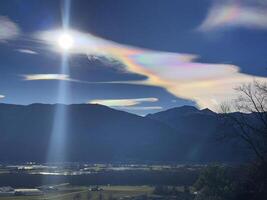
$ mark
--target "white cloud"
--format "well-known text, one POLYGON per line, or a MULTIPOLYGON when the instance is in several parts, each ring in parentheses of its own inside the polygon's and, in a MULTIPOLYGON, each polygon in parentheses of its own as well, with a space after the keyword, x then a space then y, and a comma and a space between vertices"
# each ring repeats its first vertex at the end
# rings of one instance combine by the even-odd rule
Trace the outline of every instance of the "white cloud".
POLYGON ((254 2, 254 4, 249 4, 245 1, 241 2, 232 0, 234 1, 221 1, 216 3, 211 7, 209 12, 207 16, 203 22, 198 29, 202 31, 207 31, 221 28, 234 27, 241 27, 259 29, 267 29, 267 7, 261 4, 257 1, 254 2))
POLYGON ((69 75, 65 74, 27 74, 23 75, 19 75, 24 78, 23 79, 23 80, 28 81, 33 81, 50 80, 58 80, 69 81, 78 83, 89 84, 139 84, 135 81, 129 81, 131 82, 125 81, 88 81, 76 79, 71 78, 69 75))
MULTIPOLYGON (((178 53, 174 53, 151 50, 121 44, 98 37, 88 33, 84 33, 76 31, 72 31, 71 33, 75 39, 73 47, 69 51, 69 53, 77 54, 109 56, 116 59, 125 65, 125 70, 149 77, 145 80, 139 81, 129 81, 128 84, 140 84, 156 86, 164 88, 169 92, 180 98, 189 99, 195 101, 200 108, 209 108, 215 111, 220 103, 235 97, 236 93, 234 88, 241 84, 250 82, 254 79, 261 81, 267 81, 267 78, 257 77, 241 73, 238 66, 229 64, 211 63, 201 63, 197 61, 197 55, 178 53)), ((41 39, 53 46, 55 45, 59 32, 57 31, 47 31, 40 34, 39 39, 41 39)), ((136 105, 136 101, 116 101, 101 101, 100 103, 115 106, 124 106, 119 104, 124 104, 127 106, 132 106, 136 105)), ((121 82, 112 82, 115 83, 123 83, 121 82)))
POLYGON ((12 21, 7 17, 4 16, 0 16, 0 41, 5 41, 17 37, 20 31, 19 26, 18 28, 17 24, 12 21))
POLYGON ((37 52, 29 49, 17 49, 15 50, 21 53, 30 54, 39 54, 37 52))
POLYGON ((46 80, 60 80, 71 81, 71 80, 68 75, 64 74, 29 74, 27 75, 22 75, 24 78, 24 80, 29 81, 46 80))
POLYGON ((98 99, 90 101, 89 103, 96 104, 100 104, 112 107, 125 107, 134 109, 134 107, 130 107, 130 106, 134 106, 145 102, 157 102, 158 100, 159 99, 155 98, 151 97, 153 98, 144 98, 126 99, 98 99))
POLYGON ((6 97, 4 95, 0 95, 0 99, 2 99, 6 97))

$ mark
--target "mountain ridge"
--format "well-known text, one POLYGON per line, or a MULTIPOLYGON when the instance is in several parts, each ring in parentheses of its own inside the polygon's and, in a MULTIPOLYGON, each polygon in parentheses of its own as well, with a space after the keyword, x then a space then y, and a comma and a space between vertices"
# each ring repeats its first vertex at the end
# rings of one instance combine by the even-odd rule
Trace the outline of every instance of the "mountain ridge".
POLYGON ((53 127, 55 122, 55 114, 57 106, 65 106, 67 116, 65 138, 65 152, 67 161, 90 162, 128 162, 132 161, 139 162, 151 161, 160 162, 181 162, 185 163, 192 162, 230 162, 242 160, 239 153, 232 154, 232 148, 225 152, 224 149, 232 144, 218 145, 213 139, 216 122, 215 119, 217 117, 193 107, 185 107, 172 109, 170 117, 166 111, 148 115, 144 117, 96 104, 73 104, 69 105, 55 104, 41 104, 40 103, 27 105, 0 104, 0 162, 9 161, 32 161, 45 162, 47 157, 51 140, 53 127))

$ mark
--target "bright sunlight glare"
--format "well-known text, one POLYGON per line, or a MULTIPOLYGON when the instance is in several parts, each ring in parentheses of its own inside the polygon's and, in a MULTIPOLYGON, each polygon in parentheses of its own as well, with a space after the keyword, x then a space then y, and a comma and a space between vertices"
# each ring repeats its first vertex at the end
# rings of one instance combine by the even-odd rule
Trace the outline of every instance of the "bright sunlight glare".
POLYGON ((66 33, 64 33, 60 35, 58 39, 58 44, 60 47, 61 48, 64 50, 69 50, 73 45, 73 38, 70 34, 66 33))

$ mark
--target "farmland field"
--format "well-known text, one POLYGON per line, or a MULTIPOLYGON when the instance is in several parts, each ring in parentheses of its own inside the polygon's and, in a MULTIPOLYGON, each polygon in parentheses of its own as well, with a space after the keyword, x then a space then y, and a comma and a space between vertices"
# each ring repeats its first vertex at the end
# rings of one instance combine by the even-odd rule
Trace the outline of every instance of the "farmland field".
POLYGON ((55 199, 59 200, 63 199, 65 200, 80 199, 78 200, 98 199, 101 194, 104 199, 114 197, 112 198, 117 198, 129 196, 149 195, 152 194, 153 188, 154 187, 146 186, 106 186, 100 187, 104 190, 102 191, 89 191, 87 187, 70 186, 69 188, 58 192, 47 194, 40 196, 20 196, 4 197, 0 197, 0 200, 38 200, 42 199, 51 200, 55 199))

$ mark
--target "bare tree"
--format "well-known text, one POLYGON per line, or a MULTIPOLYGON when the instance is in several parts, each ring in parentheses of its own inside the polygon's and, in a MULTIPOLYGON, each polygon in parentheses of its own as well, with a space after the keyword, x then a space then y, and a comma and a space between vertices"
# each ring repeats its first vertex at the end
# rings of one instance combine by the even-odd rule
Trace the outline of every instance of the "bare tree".
MULTIPOLYGON (((232 136, 241 138, 256 155, 264 163, 266 163, 267 155, 267 84, 262 82, 254 81, 253 83, 247 84, 242 84, 240 87, 236 88, 237 94, 238 92, 238 97, 229 104, 223 104, 221 108, 222 108, 223 114, 221 115, 224 119, 224 121, 231 129, 232 136)), ((229 132, 223 136, 229 137, 229 132)))

